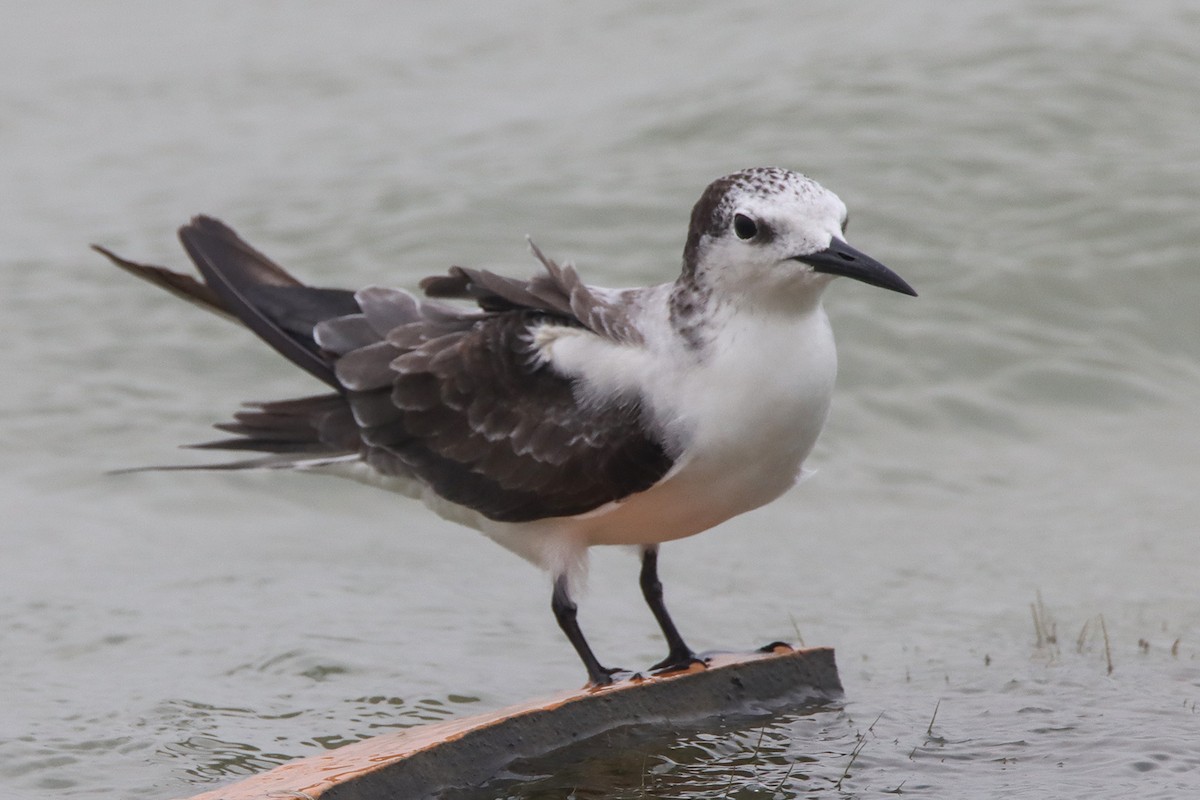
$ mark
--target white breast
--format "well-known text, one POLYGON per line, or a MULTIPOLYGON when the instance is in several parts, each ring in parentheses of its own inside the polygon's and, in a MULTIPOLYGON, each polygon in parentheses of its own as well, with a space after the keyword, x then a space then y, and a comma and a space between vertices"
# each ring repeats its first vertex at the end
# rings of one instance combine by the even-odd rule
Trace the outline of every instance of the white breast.
POLYGON ((692 535, 773 500, 793 485, 826 420, 836 373, 836 354, 828 319, 819 305, 803 316, 740 315, 726 321, 718 344, 699 360, 684 351, 666 352, 666 346, 635 354, 611 354, 611 361, 623 364, 620 370, 605 365, 610 353, 591 352, 585 357, 593 375, 620 375, 622 384, 636 383, 668 441, 681 454, 673 470, 651 489, 568 521, 570 529, 587 544, 650 544, 692 535))

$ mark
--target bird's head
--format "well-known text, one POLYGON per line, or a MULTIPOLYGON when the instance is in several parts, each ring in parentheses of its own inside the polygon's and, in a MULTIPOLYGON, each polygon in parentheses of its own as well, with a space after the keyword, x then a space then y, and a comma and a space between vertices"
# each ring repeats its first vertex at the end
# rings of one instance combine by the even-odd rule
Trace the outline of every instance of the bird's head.
POLYGON ((817 297, 834 276, 844 276, 914 297, 916 293, 902 278, 879 262, 850 246, 845 240, 847 208, 837 196, 803 174, 779 168, 765 167, 744 170, 721 178, 710 184, 694 207, 684 254, 684 275, 726 293, 746 295, 785 303, 797 296, 817 297))

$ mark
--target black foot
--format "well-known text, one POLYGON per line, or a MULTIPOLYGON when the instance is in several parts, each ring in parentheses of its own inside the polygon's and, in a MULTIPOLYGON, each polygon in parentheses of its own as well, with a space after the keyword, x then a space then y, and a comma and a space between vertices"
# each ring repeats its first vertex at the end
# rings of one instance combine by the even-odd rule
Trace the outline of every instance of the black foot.
POLYGON ((589 677, 587 687, 602 687, 614 684, 614 675, 621 673, 626 673, 629 671, 619 668, 608 668, 597 665, 598 669, 594 671, 589 670, 589 677))
POLYGON ((659 674, 686 670, 695 665, 707 666, 707 662, 689 650, 679 654, 669 654, 666 658, 652 666, 649 671, 653 674, 659 674))
POLYGON ((795 651, 794 647, 786 642, 780 641, 776 641, 759 648, 758 652, 767 653, 771 653, 779 651, 790 652, 795 651))

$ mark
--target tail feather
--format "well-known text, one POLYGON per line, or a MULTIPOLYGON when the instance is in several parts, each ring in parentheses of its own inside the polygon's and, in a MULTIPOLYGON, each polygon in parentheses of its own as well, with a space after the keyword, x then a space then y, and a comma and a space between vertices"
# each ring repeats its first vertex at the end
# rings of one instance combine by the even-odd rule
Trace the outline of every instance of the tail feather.
POLYGON ((341 391, 332 366, 333 357, 321 349, 314 339, 314 328, 321 322, 342 316, 359 314, 361 310, 352 291, 307 286, 241 239, 231 228, 210 217, 198 216, 179 230, 179 239, 201 274, 203 281, 156 266, 129 261, 98 245, 92 247, 124 270, 194 304, 242 323, 278 352, 328 385, 341 391))
POLYGON ((323 318, 359 312, 350 291, 309 288, 246 243, 224 224, 212 218, 199 216, 179 230, 180 241, 222 306, 278 352, 328 385, 339 388, 330 360, 322 355, 312 336, 312 328, 323 318))
POLYGON ((134 262, 121 257, 104 247, 92 244, 92 249, 108 258, 112 263, 133 275, 165 290, 178 297, 207 310, 235 320, 235 316, 224 304, 219 296, 207 285, 191 276, 177 273, 162 267, 134 262))
POLYGON ((354 320, 367 320, 352 291, 307 286, 241 239, 231 228, 214 219, 200 215, 179 230, 179 238, 200 273, 202 280, 157 266, 131 262, 100 246, 92 247, 122 269, 196 305, 243 324, 284 356, 335 389, 336 393, 254 404, 234 415, 233 421, 214 426, 233 437, 190 446, 198 449, 231 451, 254 456, 249 459, 209 465, 157 467, 147 469, 223 469, 302 468, 359 456, 361 441, 345 387, 338 382, 332 365, 340 355, 317 344, 315 330, 323 322, 338 328, 343 318, 350 318, 343 327, 352 328, 354 320))
POLYGON ((192 449, 207 449, 262 452, 293 456, 306 455, 337 456, 358 453, 360 441, 350 408, 343 394, 328 394, 280 401, 250 404, 250 408, 236 413, 232 422, 218 424, 213 427, 237 437, 189 445, 192 449))
POLYGON ((120 475, 148 472, 195 472, 282 469, 294 470, 312 469, 335 464, 358 460, 358 455, 319 455, 309 458, 300 458, 293 454, 286 453, 269 455, 233 461, 194 465, 163 465, 127 468, 111 470, 105 474, 120 475))

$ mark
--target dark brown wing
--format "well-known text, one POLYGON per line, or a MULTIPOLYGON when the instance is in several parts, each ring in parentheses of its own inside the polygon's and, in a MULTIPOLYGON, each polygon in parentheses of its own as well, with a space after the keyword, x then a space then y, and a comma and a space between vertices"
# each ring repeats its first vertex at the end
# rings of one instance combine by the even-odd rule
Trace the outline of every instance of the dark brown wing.
POLYGON ((273 458, 243 462, 247 467, 301 465, 316 459, 357 455, 381 475, 421 481, 442 497, 498 521, 517 522, 583 513, 654 485, 670 468, 673 460, 647 429, 639 401, 625 399, 606 405, 577 403, 571 382, 534 357, 529 334, 531 326, 550 324, 578 326, 613 339, 635 343, 641 337, 621 310, 588 290, 571 268, 561 268, 539 254, 548 273, 526 282, 462 268, 424 283, 432 295, 474 298, 481 310, 464 310, 415 298, 406 292, 373 287, 354 293, 305 287, 214 220, 199 218, 181 231, 181 237, 205 279, 203 284, 156 267, 132 264, 107 253, 118 265, 194 301, 234 316, 291 360, 338 389, 338 394, 258 404, 220 427, 236 437, 201 447, 267 453, 273 458))
POLYGON ((337 378, 350 389, 347 398, 359 426, 367 463, 384 475, 417 476, 445 499, 471 508, 491 519, 509 522, 578 514, 650 487, 664 475, 673 462, 658 442, 645 431, 642 408, 636 401, 600 406, 578 404, 570 382, 536 360, 529 344, 529 326, 545 322, 563 323, 539 311, 515 310, 501 313, 465 316, 456 330, 429 337, 420 321, 391 330, 386 341, 352 351, 337 362, 337 378))

